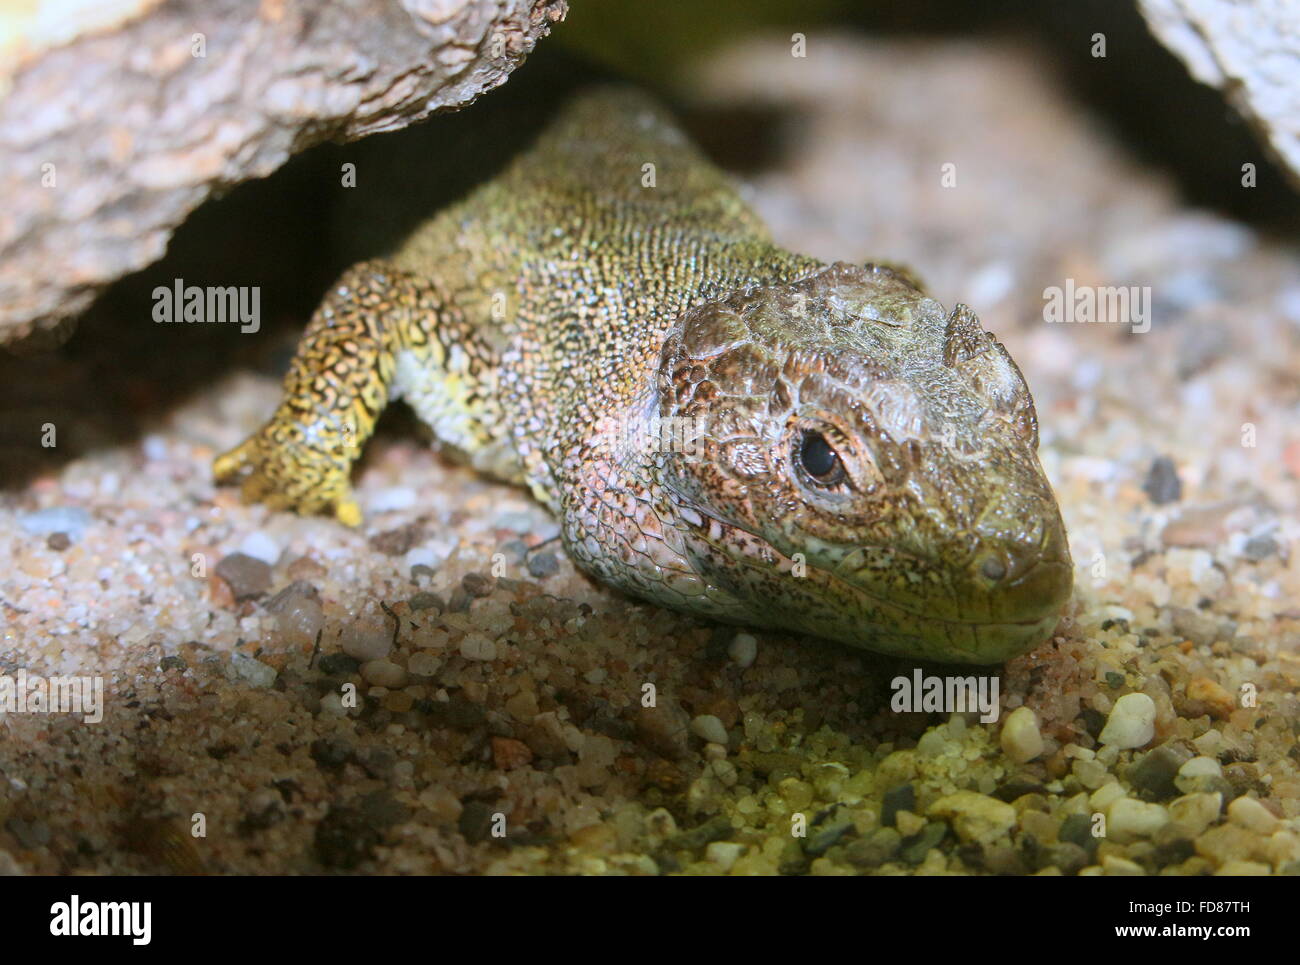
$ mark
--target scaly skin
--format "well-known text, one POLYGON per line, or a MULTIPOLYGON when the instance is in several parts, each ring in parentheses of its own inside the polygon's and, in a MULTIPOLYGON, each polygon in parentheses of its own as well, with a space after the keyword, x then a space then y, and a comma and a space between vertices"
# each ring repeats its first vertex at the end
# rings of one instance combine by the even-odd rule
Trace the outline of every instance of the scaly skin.
POLYGON ((285 382, 285 399, 265 428, 214 464, 219 480, 245 475, 245 497, 301 512, 331 511, 350 526, 360 522, 347 474, 385 403, 402 397, 429 423, 443 448, 496 477, 527 486, 561 521, 565 546, 577 565, 601 581, 663 605, 729 622, 805 632, 881 652, 942 661, 997 664, 1048 637, 1071 590, 1071 566, 1060 512, 1037 459, 1037 426, 1032 400, 1016 365, 964 305, 948 314, 905 273, 885 266, 827 265, 773 246, 762 223, 654 104, 634 92, 608 87, 574 100, 531 149, 495 179, 424 224, 388 259, 359 264, 343 276, 311 320, 285 382))

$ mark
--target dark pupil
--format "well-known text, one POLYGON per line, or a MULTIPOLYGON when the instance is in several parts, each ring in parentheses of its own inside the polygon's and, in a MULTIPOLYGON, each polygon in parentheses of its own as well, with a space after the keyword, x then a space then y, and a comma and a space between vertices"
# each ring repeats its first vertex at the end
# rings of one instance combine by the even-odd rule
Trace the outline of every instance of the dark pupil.
POLYGON ((799 455, 804 469, 815 478, 822 479, 830 476, 836 470, 839 460, 837 453, 830 446, 822 434, 815 432, 807 432, 803 434, 799 455))

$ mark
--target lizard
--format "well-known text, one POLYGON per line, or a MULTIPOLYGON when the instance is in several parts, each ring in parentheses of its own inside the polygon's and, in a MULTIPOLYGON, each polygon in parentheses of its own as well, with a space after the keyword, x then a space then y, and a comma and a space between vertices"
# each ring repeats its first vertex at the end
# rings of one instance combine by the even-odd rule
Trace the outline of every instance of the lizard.
POLYGON ((967 305, 947 311, 908 270, 885 263, 824 262, 780 248, 729 178, 693 145, 657 101, 628 86, 602 86, 579 94, 499 173, 421 223, 391 253, 356 263, 330 288, 306 328, 284 380, 283 400, 263 428, 213 462, 218 482, 241 480, 244 499, 306 514, 328 512, 351 527, 363 521, 348 476, 385 405, 401 398, 431 427, 438 448, 490 476, 525 488, 558 518, 563 545, 576 566, 598 581, 644 600, 723 623, 785 629, 899 657, 967 664, 999 664, 1046 641, 1072 591, 1072 567, 1061 513, 1037 455, 1039 422, 1019 366, 967 305))

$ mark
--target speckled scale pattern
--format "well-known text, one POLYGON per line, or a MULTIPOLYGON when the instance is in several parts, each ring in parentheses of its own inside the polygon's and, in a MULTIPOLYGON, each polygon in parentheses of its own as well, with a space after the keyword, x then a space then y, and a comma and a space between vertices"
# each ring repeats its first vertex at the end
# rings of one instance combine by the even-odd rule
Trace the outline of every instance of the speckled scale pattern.
POLYGON ((1044 639, 1069 591, 1069 562, 1059 512, 1037 460, 1033 403, 1015 364, 964 305, 949 315, 901 268, 822 263, 778 248, 727 178, 708 163, 653 101, 625 88, 601 88, 574 99, 531 148, 495 178, 424 223, 391 257, 358 265, 340 280, 311 321, 285 384, 285 400, 265 428, 215 465, 219 479, 246 474, 245 494, 301 513, 332 509, 344 523, 360 521, 346 475, 385 402, 402 397, 433 427, 441 445, 487 473, 525 486, 560 518, 565 545, 576 564, 601 580, 655 602, 717 619, 804 631, 885 652, 977 663, 1002 660, 1044 639), (831 439, 846 476, 837 491, 823 490, 796 466, 800 434, 812 431, 831 439), (645 445, 658 419, 688 419, 705 428, 693 453, 645 445))

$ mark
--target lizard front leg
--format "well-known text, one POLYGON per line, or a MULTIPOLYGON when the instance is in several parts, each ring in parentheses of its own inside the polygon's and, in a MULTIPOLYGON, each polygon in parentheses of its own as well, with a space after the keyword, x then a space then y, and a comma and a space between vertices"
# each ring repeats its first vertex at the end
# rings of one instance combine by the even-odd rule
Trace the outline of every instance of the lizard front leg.
POLYGON ((379 260, 354 265, 337 281, 311 319, 284 380, 284 398, 272 418, 244 443, 214 460, 214 475, 219 483, 243 477, 242 492, 246 501, 261 501, 276 509, 290 509, 303 514, 330 511, 343 523, 356 526, 362 517, 352 494, 348 473, 391 395, 399 355, 406 350, 419 357, 441 350, 431 333, 446 309, 430 285, 379 260))

